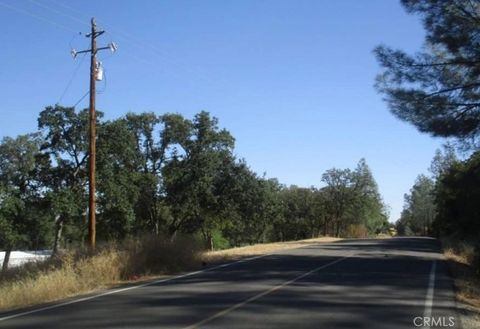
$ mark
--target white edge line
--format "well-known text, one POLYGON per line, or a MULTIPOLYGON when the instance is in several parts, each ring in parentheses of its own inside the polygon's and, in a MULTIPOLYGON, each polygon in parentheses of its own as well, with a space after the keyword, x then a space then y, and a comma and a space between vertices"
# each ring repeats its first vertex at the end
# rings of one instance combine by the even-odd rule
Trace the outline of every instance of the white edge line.
POLYGON ((433 303, 434 293, 435 282, 436 266, 436 260, 433 260, 433 261, 430 272, 427 292, 424 307, 424 315, 423 313, 424 318, 428 318, 431 317, 433 303))
POLYGON ((340 262, 345 260, 353 256, 352 253, 351 255, 345 256, 336 260, 323 265, 306 272, 294 278, 284 282, 269 289, 255 295, 239 303, 225 309, 216 313, 209 317, 196 323, 183 328, 184 329, 195 329, 208 323, 229 313, 247 304, 263 297, 267 295, 293 283, 309 275, 340 262))
POLYGON ((215 269, 227 267, 238 263, 247 262, 272 255, 273 254, 266 254, 262 255, 256 256, 243 259, 233 262, 219 265, 202 270, 192 272, 163 279, 156 280, 145 283, 132 286, 128 287, 109 291, 99 294, 78 299, 76 299, 66 302, 36 309, 19 313, 14 314, 0 318, 0 322, 3 321, 31 314, 53 309, 73 304, 87 301, 109 295, 144 287, 160 283, 171 281, 182 278, 192 276, 213 270, 215 269))

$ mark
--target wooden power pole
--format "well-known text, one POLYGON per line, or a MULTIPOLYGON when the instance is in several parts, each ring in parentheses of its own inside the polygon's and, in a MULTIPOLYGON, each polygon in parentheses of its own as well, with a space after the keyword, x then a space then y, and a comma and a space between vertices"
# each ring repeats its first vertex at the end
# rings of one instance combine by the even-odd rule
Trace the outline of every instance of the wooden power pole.
POLYGON ((91 23, 91 31, 90 35, 91 39, 91 51, 90 74, 90 91, 89 114, 89 159, 88 163, 89 167, 89 208, 88 219, 89 245, 91 249, 95 249, 96 243, 96 166, 96 117, 95 100, 97 71, 96 52, 96 38, 99 34, 97 35, 95 18, 92 18, 91 23))
POLYGON ((72 53, 75 58, 78 53, 86 53, 90 52, 91 56, 90 67, 90 85, 89 120, 89 151, 88 155, 89 187, 88 227, 89 237, 89 246, 92 250, 95 249, 96 243, 96 110, 95 105, 96 97, 96 83, 97 79, 101 79, 99 76, 100 63, 96 59, 97 51, 109 49, 113 52, 116 51, 117 47, 114 43, 111 43, 105 47, 97 48, 96 43, 96 38, 105 32, 103 31, 97 31, 95 18, 91 18, 91 32, 85 36, 91 38, 91 49, 80 51, 72 50, 72 53))

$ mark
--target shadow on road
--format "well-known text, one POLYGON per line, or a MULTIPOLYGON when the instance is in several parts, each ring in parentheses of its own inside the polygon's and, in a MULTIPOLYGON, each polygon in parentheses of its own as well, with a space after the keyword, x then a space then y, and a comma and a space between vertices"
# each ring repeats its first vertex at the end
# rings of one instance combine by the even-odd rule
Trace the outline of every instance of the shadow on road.
POLYGON ((60 316, 63 323, 69 323, 68 328, 100 327, 105 328, 183 328, 223 311, 220 316, 200 328, 383 328, 414 328, 413 319, 417 316, 423 316, 432 260, 437 259, 433 316, 455 316, 452 292, 452 283, 443 261, 437 257, 440 246, 435 239, 391 239, 384 240, 353 240, 308 246, 293 250, 287 250, 259 259, 222 268, 212 268, 200 274, 104 297, 17 319, 8 324, 10 328, 36 328, 40 329, 63 328, 52 324, 60 316), (330 265, 346 255, 350 257, 330 265), (319 269, 307 275, 302 275, 315 269, 319 269))

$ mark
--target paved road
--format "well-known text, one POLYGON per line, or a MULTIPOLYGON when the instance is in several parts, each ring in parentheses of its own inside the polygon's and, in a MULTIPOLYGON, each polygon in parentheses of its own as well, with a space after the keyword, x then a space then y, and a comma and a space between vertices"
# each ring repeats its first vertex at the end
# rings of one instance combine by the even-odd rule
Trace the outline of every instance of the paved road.
POLYGON ((33 328, 37 329, 76 328, 224 328, 234 329, 246 328, 333 328, 337 329, 348 328, 415 328, 414 319, 421 325, 422 317, 433 318, 437 328, 440 320, 443 327, 459 328, 459 320, 456 316, 451 281, 441 254, 439 244, 436 240, 427 238, 395 238, 382 240, 351 240, 327 244, 307 245, 302 248, 280 252, 260 258, 212 268, 172 280, 152 284, 97 297, 87 300, 17 316, 18 313, 0 314, 0 328, 33 328))

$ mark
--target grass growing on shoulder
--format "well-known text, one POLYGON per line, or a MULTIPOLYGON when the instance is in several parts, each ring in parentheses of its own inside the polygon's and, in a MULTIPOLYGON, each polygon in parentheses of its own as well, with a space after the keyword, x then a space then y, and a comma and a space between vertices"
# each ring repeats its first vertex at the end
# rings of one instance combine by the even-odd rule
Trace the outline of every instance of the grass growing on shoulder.
POLYGON ((120 282, 147 275, 155 275, 174 272, 180 270, 192 268, 199 263, 200 244, 188 237, 179 237, 174 240, 156 237, 146 237, 141 239, 125 241, 121 244, 112 244, 101 247, 93 254, 82 251, 69 252, 44 262, 32 263, 16 268, 12 268, 2 275, 0 283, 0 309, 10 309, 52 301, 111 286, 120 282))
POLYGON ((236 260, 245 257, 251 257, 270 253, 274 251, 298 248, 310 244, 323 242, 324 243, 341 240, 340 238, 326 237, 317 238, 295 241, 281 242, 258 244, 247 246, 217 251, 205 252, 202 257, 203 261, 210 264, 215 263, 236 260))
POLYGON ((113 243, 99 247, 96 253, 92 254, 85 251, 72 251, 42 262, 29 263, 17 268, 10 269, 0 278, 0 309, 5 310, 53 301, 93 291, 127 281, 135 280, 139 278, 190 270, 198 268, 202 262, 212 263, 230 261, 245 257, 266 254, 279 250, 291 249, 321 242, 333 242, 342 239, 326 237, 304 240, 262 244, 211 252, 203 252, 203 244, 197 239, 188 236, 172 239, 153 236, 148 236, 140 239, 127 240, 121 243, 113 243))
POLYGON ((462 302, 474 307, 480 312, 480 269, 479 256, 473 243, 465 242, 466 241, 459 242, 449 239, 442 239, 444 253, 446 257, 453 275, 457 292, 457 299, 462 302))
POLYGON ((140 240, 130 240, 124 243, 122 247, 118 249, 124 254, 126 258, 122 263, 122 279, 128 279, 138 276, 144 276, 160 274, 169 274, 191 269, 196 268, 201 261, 201 255, 203 252, 203 243, 195 237, 187 236, 178 236, 173 239, 154 236, 148 236, 140 240))

